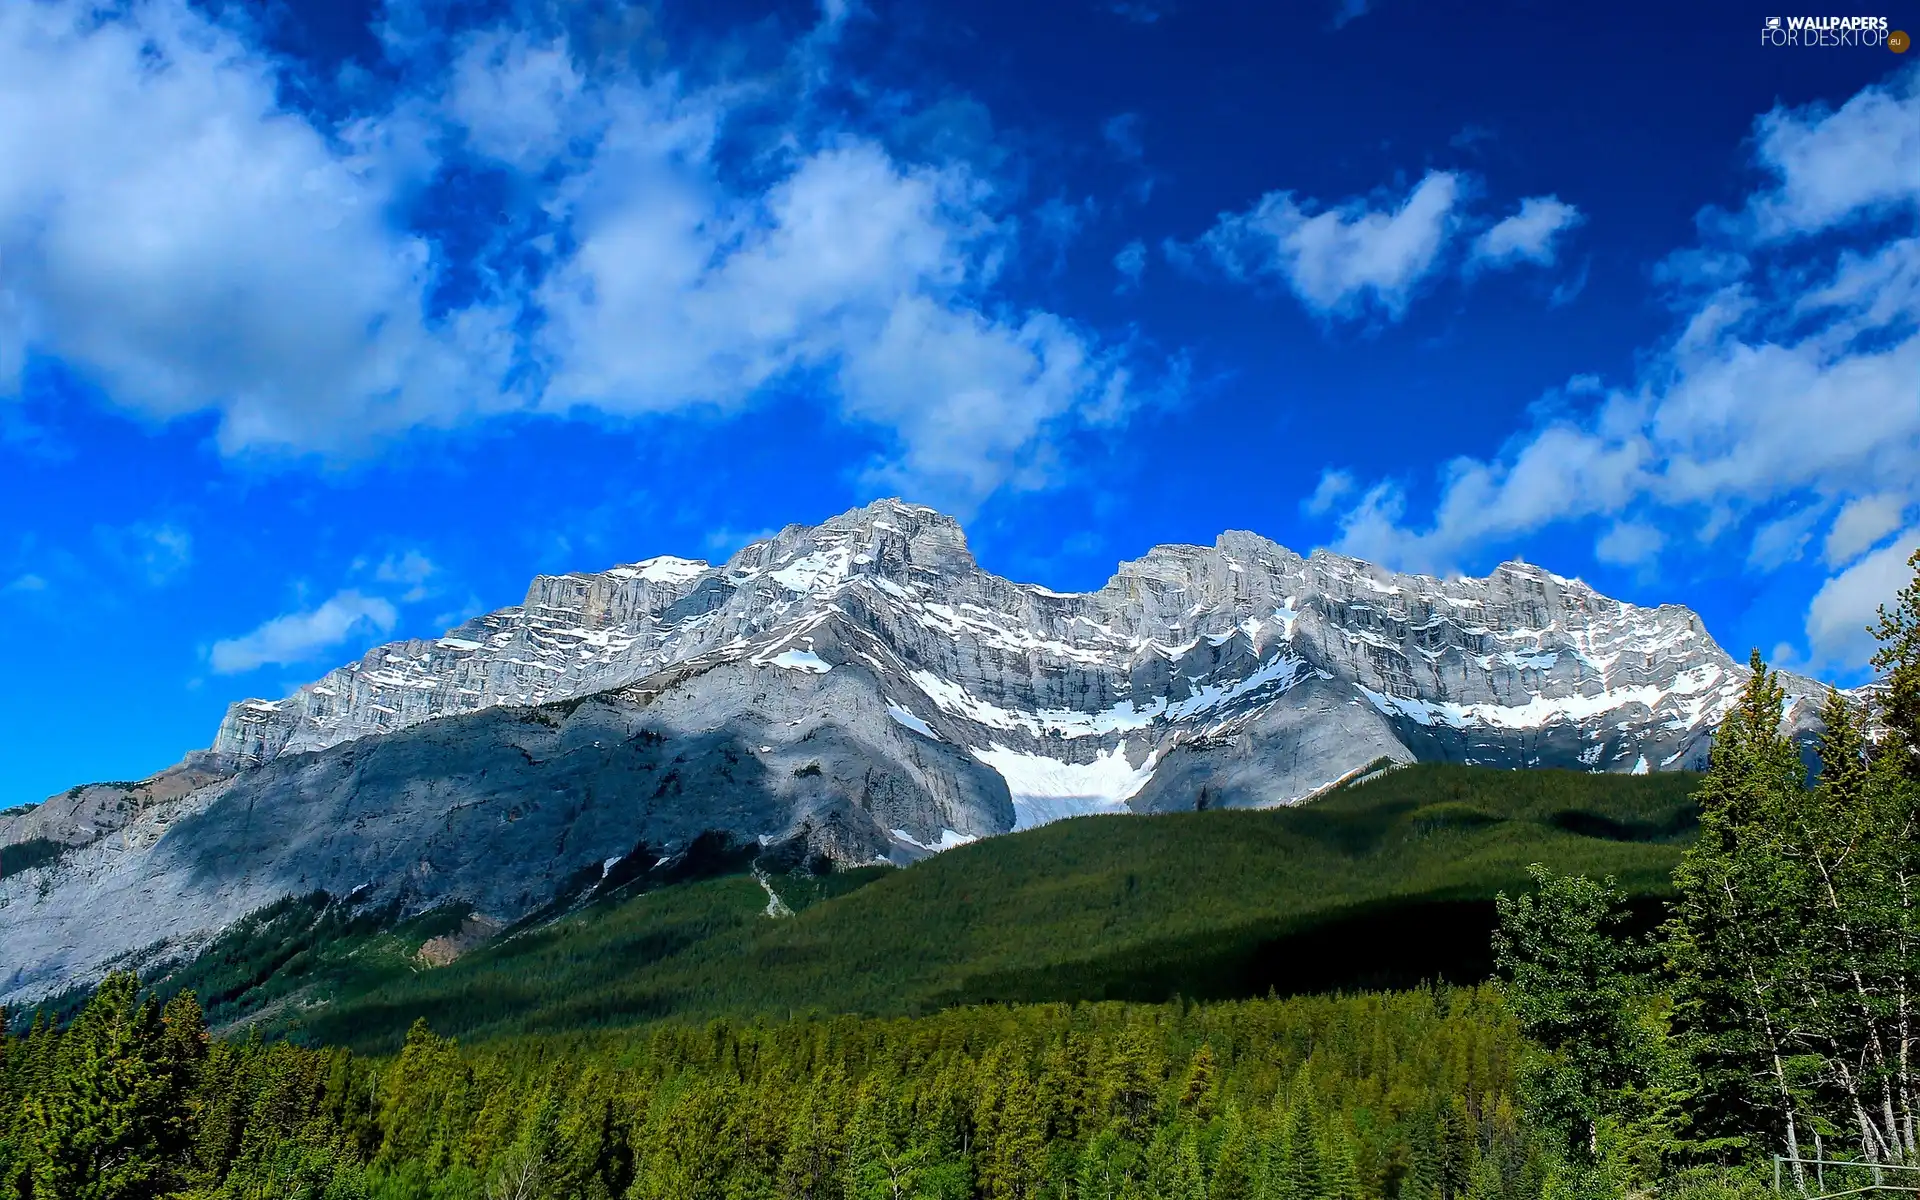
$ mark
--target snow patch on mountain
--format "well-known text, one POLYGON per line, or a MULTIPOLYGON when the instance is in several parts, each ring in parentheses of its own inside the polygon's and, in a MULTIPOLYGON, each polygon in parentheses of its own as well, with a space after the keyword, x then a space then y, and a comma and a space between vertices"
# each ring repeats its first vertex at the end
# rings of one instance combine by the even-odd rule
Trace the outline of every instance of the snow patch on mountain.
POLYGON ((1070 762, 1039 754, 1015 750, 996 743, 985 749, 973 748, 970 753, 1000 774, 1010 790, 1016 815, 1014 830, 1026 829, 1073 816, 1128 812, 1126 803, 1152 779, 1157 754, 1149 754, 1137 769, 1128 762, 1124 739, 1117 746, 1085 763, 1070 762))
POLYGON ((924 720, 889 699, 887 706, 888 716, 898 724, 930 740, 939 741, 943 740, 924 720))
POLYGON ((822 674, 832 671, 833 667, 811 650, 788 649, 773 657, 770 661, 771 665, 782 668, 822 674))
POLYGON ((651 582, 670 583, 684 583, 695 579, 711 570, 710 564, 700 560, 692 560, 671 556, 660 556, 625 566, 612 568, 607 574, 617 579, 639 579, 651 582))
POLYGON ((1604 691, 1591 696, 1581 695, 1553 698, 1536 695, 1524 705, 1471 704, 1465 705, 1385 695, 1360 684, 1359 691, 1383 713, 1405 717, 1426 726, 1445 725, 1458 729, 1485 727, 1518 730, 1537 729, 1558 722, 1577 722, 1635 703, 1651 709, 1667 696, 1661 689, 1649 686, 1624 688, 1618 691, 1604 691))
POLYGON ((907 831, 900 829, 890 830, 891 834, 900 841, 921 850, 938 852, 969 844, 979 839, 975 836, 963 835, 949 828, 942 828, 937 841, 925 842, 915 838, 907 831))

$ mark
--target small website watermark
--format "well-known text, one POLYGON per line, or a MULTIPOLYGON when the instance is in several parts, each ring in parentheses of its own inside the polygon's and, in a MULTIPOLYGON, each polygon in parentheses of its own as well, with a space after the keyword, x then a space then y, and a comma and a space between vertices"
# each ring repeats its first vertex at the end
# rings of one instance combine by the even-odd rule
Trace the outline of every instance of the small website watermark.
POLYGON ((1779 47, 1845 47, 1884 48, 1903 54, 1912 41, 1905 31, 1891 29, 1889 19, 1883 16, 1789 16, 1765 18, 1761 34, 1761 45, 1779 47))

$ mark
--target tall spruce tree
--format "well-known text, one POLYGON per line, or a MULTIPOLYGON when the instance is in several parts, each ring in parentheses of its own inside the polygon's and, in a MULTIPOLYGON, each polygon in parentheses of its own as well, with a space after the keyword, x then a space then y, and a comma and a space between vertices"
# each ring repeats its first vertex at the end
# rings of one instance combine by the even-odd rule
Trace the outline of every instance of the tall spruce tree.
POLYGON ((1806 965, 1794 942, 1810 907, 1804 873, 1784 855, 1779 835, 1806 773, 1797 748, 1780 730, 1784 690, 1756 649, 1751 658, 1752 674, 1739 702, 1722 723, 1711 751, 1708 771, 1695 795, 1701 811, 1699 834, 1673 875, 1677 893, 1664 943, 1674 991, 1674 1029, 1698 1076, 1689 1103, 1703 1151, 1731 1151, 1748 1145, 1753 1130, 1772 1130, 1776 1149, 1798 1159, 1806 1134, 1815 1067, 1792 1041, 1806 965))
POLYGON ((72 1027, 59 1038, 52 1074, 42 1093, 29 1099, 27 1107, 33 1195, 69 1200, 143 1200, 169 1192, 174 1168, 167 1152, 174 1103, 161 1055, 162 1029, 158 1004, 138 1001, 139 983, 132 974, 110 974, 72 1027))

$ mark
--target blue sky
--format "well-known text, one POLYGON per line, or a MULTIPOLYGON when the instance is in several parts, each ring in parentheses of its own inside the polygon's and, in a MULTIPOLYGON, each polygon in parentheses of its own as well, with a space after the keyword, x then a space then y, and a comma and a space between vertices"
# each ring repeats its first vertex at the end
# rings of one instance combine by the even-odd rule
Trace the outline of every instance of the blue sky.
MULTIPOLYGON (((1479 573, 1517 554, 1632 601, 1690 604, 1722 641, 1843 682, 1860 678, 1866 617, 1894 590, 1920 525, 1920 66, 1879 46, 1762 46, 1760 5, 1612 6, 1184 0, 983 4, 286 3, 241 7, 33 0, 0 6, 0 606, 10 640, 0 805, 91 779, 140 777, 207 743, 227 702, 286 691, 388 637, 433 635, 470 614, 519 601, 530 576, 672 553, 716 559, 766 531, 896 493, 960 514, 987 568, 1061 589, 1091 588, 1150 545, 1248 527, 1302 551, 1325 545, 1408 570, 1479 573)), ((1920 30, 1913 6, 1875 13, 1920 30)))

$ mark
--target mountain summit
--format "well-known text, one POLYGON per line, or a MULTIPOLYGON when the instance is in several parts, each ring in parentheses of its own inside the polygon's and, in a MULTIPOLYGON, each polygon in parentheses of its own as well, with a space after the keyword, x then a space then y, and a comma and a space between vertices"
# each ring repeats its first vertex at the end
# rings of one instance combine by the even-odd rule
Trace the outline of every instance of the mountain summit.
MULTIPOLYGON (((1305 558, 1253 533, 1227 531, 1211 546, 1162 545, 1121 566, 1102 589, 1070 595, 981 570, 957 521, 932 509, 885 499, 811 527, 794 525, 717 565, 662 556, 598 572, 536 577, 523 603, 472 620, 436 640, 391 642, 279 700, 246 700, 231 707, 210 749, 146 782, 81 786, 30 811, 0 815, 0 846, 35 846, 38 864, 0 879, 0 1003, 34 997, 117 962, 184 954, 244 914, 285 895, 315 891, 417 909, 457 899, 494 921, 516 920, 614 875, 630 860, 670 859, 707 830, 850 863, 904 862, 948 846, 1077 814, 1293 804, 1390 760, 1635 772, 1702 765, 1713 731, 1748 677, 1686 608, 1629 606, 1534 565, 1507 562, 1482 579, 1402 575, 1322 550, 1305 558)), ((1795 722, 1810 723, 1820 685, 1789 677, 1795 722)))

